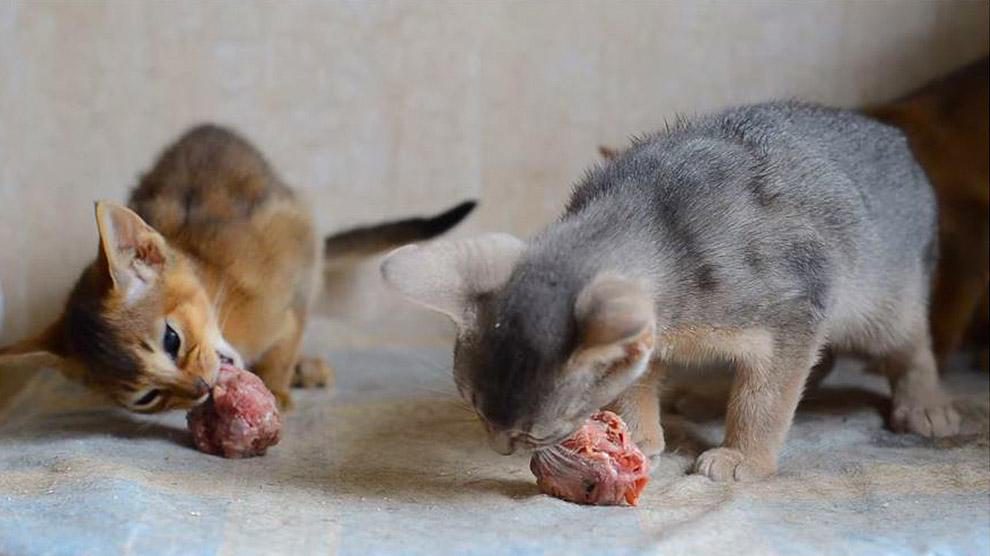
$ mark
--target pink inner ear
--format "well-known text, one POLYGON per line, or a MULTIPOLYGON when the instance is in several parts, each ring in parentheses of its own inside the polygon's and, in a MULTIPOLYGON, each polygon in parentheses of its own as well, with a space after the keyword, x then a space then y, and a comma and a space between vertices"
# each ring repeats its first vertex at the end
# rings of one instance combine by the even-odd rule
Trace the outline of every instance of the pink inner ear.
POLYGON ((164 257, 157 245, 149 238, 145 238, 135 247, 135 256, 150 266, 160 266, 164 264, 164 257))
POLYGON ((111 209, 110 224, 111 243, 118 251, 133 250, 135 259, 140 260, 150 266, 161 266, 164 262, 164 257, 152 234, 156 233, 140 219, 137 215, 123 209, 111 209))

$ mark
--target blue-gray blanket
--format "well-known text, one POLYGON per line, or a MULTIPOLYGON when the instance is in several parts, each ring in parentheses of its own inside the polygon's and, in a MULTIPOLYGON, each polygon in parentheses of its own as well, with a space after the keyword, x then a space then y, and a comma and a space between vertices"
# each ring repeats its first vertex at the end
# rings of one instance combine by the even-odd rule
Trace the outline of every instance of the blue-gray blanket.
POLYGON ((337 370, 337 385, 329 390, 297 391, 297 410, 287 417, 282 442, 261 459, 227 460, 194 451, 180 413, 144 420, 107 407, 52 373, 42 373, 0 413, 0 555, 424 554, 784 554, 990 554, 990 453, 987 440, 988 381, 986 374, 963 369, 948 378, 968 418, 968 436, 937 443, 885 430, 886 387, 879 378, 852 371, 847 363, 802 404, 782 456, 780 475, 769 481, 747 484, 717 484, 685 472, 696 453, 719 440, 722 429, 718 418, 696 423, 675 415, 664 417, 669 447, 638 507, 586 508, 539 494, 525 456, 500 457, 488 448, 477 422, 454 397, 449 374, 449 350, 407 349, 336 352, 330 357, 337 370))

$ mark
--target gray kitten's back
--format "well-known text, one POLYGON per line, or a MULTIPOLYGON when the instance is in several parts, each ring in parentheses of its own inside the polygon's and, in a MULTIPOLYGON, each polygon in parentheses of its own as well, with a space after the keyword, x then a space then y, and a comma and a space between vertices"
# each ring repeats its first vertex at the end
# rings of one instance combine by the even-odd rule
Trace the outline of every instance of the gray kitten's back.
POLYGON ((571 253, 571 265, 589 275, 606 268, 618 268, 656 281, 658 301, 671 320, 730 325, 760 324, 768 318, 828 318, 840 324, 870 311, 864 305, 882 304, 908 290, 917 298, 919 272, 927 278, 934 254, 935 208, 932 193, 901 132, 855 113, 800 103, 769 103, 732 109, 691 122, 680 122, 671 129, 639 141, 618 159, 592 171, 576 189, 562 221, 537 238, 527 262, 536 265, 557 253, 571 253))

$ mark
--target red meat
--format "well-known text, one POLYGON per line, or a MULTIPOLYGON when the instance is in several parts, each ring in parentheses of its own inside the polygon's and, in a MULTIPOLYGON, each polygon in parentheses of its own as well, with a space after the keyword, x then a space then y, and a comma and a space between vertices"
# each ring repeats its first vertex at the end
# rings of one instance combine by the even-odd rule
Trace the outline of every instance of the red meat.
POLYGON ((274 396, 265 386, 259 377, 247 371, 228 365, 222 365, 220 372, 220 377, 208 400, 191 410, 187 415, 187 425, 192 433, 195 445, 200 451, 229 458, 239 458, 264 455, 268 447, 278 444, 280 437, 281 421, 274 396))
POLYGON ((649 463, 636 445, 629 439, 626 424, 615 414, 608 411, 600 411, 591 417, 577 432, 557 446, 535 452, 529 465, 536 478, 541 491, 556 497, 581 504, 602 505, 620 505, 624 502, 636 506, 639 497, 649 480, 649 463))

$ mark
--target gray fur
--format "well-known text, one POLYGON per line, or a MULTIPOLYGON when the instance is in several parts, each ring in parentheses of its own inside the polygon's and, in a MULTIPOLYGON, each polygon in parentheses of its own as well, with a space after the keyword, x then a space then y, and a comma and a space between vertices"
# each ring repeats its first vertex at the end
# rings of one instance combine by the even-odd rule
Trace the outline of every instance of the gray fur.
POLYGON ((769 330, 777 352, 816 352, 828 346, 881 355, 917 337, 919 326, 927 342, 924 320, 936 227, 935 199, 901 132, 852 112, 793 102, 743 106, 687 122, 637 141, 618 158, 595 168, 576 186, 563 217, 531 240, 502 288, 474 293, 465 310, 475 316, 462 330, 455 357, 455 376, 491 429, 516 431, 534 437, 567 435, 579 421, 576 417, 594 411, 593 398, 583 393, 594 385, 569 385, 561 370, 578 346, 580 324, 575 322, 574 301, 596 277, 611 273, 647 284, 654 302, 657 332, 684 326, 769 330))
MULTIPOLYGON (((934 242, 936 210, 932 191, 900 132, 854 113, 797 103, 774 103, 732 109, 641 140, 615 161, 595 169, 576 189, 563 219, 534 240, 534 248, 521 266, 543 264, 548 258, 565 259, 586 276, 607 268, 649 277, 656 286, 658 315, 670 323, 695 321, 711 325, 744 326, 755 324, 786 328, 792 321, 841 322, 849 311, 840 301, 852 290, 868 294, 875 306, 895 303, 903 290, 915 288, 915 281, 932 270, 924 251, 934 242)), ((829 330, 829 336, 843 336, 840 330, 829 330)))

